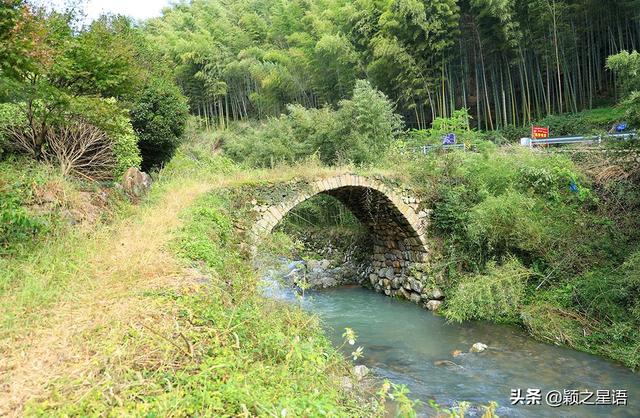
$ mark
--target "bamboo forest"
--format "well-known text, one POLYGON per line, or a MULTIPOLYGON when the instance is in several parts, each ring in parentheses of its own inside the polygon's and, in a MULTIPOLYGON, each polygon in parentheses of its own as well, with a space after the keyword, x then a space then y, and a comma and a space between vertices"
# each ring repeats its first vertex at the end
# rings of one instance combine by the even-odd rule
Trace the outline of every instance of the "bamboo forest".
POLYGON ((546 115, 583 110, 614 102, 621 95, 616 89, 614 74, 605 69, 606 58, 624 50, 636 50, 640 39, 639 2, 632 0, 533 0, 482 0, 386 1, 366 0, 252 1, 194 2, 177 6, 149 24, 150 37, 174 63, 178 81, 192 102, 194 112, 219 125, 231 120, 278 115, 289 102, 315 107, 335 104, 350 94, 356 79, 366 78, 395 102, 409 127, 426 128, 435 117, 449 117, 455 109, 468 108, 478 128, 492 130, 511 125, 526 125, 546 115))

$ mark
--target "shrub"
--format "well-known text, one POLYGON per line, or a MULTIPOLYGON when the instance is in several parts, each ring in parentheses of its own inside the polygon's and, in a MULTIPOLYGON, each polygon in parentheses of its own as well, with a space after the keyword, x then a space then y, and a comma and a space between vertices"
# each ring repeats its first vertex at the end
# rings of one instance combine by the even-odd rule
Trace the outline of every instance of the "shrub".
POLYGON ((637 127, 640 125, 640 53, 634 51, 630 53, 627 51, 623 51, 618 54, 608 57, 607 62, 607 67, 615 73, 617 82, 623 99, 621 108, 625 109, 625 115, 631 123, 637 127))
POLYGON ((341 101, 338 110, 334 111, 329 108, 307 109, 300 105, 287 105, 288 114, 273 118, 252 127, 242 126, 231 132, 223 134, 223 144, 229 155, 237 161, 243 161, 255 166, 272 166, 278 162, 292 162, 301 160, 317 152, 322 162, 332 165, 349 161, 359 164, 371 163, 382 158, 392 141, 399 136, 402 125, 400 117, 393 112, 393 106, 384 94, 374 89, 365 81, 358 81, 352 99, 341 101))
POLYGON ((473 208, 469 216, 468 233, 473 242, 484 248, 488 256, 492 255, 500 257, 511 251, 518 250, 531 252, 535 251, 544 244, 545 236, 544 223, 539 219, 535 210, 536 200, 514 191, 509 191, 499 196, 490 196, 473 208))
POLYGON ((596 332, 587 335, 583 346, 578 347, 597 354, 606 356, 625 365, 636 372, 640 369, 640 328, 638 322, 625 321, 627 322, 614 322, 596 332))
POLYGON ((44 223, 38 219, 33 217, 27 212, 19 195, 7 188, 4 188, 0 183, 0 256, 14 252, 16 247, 35 238, 44 227, 44 223))
POLYGON ((509 125, 503 127, 496 131, 489 131, 485 133, 487 139, 500 145, 504 143, 519 143, 521 138, 525 137, 529 137, 531 133, 530 127, 525 127, 509 125))
POLYGON ((0 103, 0 159, 10 148, 10 136, 9 129, 21 129, 26 123, 25 115, 17 105, 8 103, 0 103))
POLYGON ((635 322, 640 326, 640 251, 636 251, 628 257, 620 267, 615 269, 602 269, 591 271, 582 275, 572 282, 574 301, 581 311, 592 317, 598 318, 604 321, 635 322))
POLYGON ((469 191, 463 184, 449 188, 444 188, 439 199, 434 206, 433 225, 439 231, 446 234, 454 234, 458 236, 465 235, 469 217, 469 211, 470 207, 469 200, 469 191))
POLYGON ((471 117, 466 109, 460 109, 454 111, 451 117, 446 118, 442 117, 438 117, 433 120, 431 129, 422 130, 415 130, 408 132, 405 138, 409 146, 438 145, 442 144, 444 136, 451 133, 455 134, 457 143, 476 144, 484 139, 484 134, 470 128, 471 117))
POLYGON ((636 127, 640 126, 640 91, 633 91, 630 95, 622 104, 622 105, 625 110, 625 115, 629 122, 636 127))
POLYGON ((296 146, 298 155, 297 159, 305 158, 316 152, 321 161, 327 164, 336 163, 336 158, 340 157, 340 148, 337 144, 337 139, 340 135, 340 128, 337 112, 333 111, 327 107, 319 109, 307 109, 300 105, 288 105, 287 109, 289 113, 287 117, 296 146))
POLYGON ((35 163, 28 159, 21 159, 11 156, 0 162, 0 258, 6 255, 13 255, 19 253, 21 249, 28 248, 34 243, 43 232, 48 232, 54 223, 49 213, 38 212, 28 209, 34 202, 34 190, 38 189, 43 185, 53 180, 53 173, 49 166, 35 163))
POLYGON ((448 318, 459 322, 472 319, 490 320, 501 322, 515 322, 519 320, 519 311, 524 302, 526 282, 531 275, 530 271, 514 258, 510 258, 505 264, 498 266, 494 264, 489 264, 486 274, 471 275, 466 277, 459 282, 452 295, 448 300, 445 314, 448 318))
POLYGON ((625 275, 629 280, 629 284, 635 287, 640 290, 640 249, 632 254, 625 262, 622 268, 625 275))
POLYGON ((553 161, 545 166, 532 164, 523 166, 519 168, 517 181, 521 184, 522 188, 527 190, 531 194, 545 198, 547 203, 554 203, 561 202, 568 204, 575 202, 587 202, 594 201, 595 197, 582 175, 573 167, 569 164, 563 164, 562 160, 553 161))
POLYGON ((0 105, 0 155, 3 148, 3 140, 12 149, 23 152, 31 156, 51 162, 60 167, 65 175, 72 173, 100 180, 120 177, 129 167, 140 167, 140 154, 137 144, 137 140, 127 113, 114 98, 105 99, 93 97, 80 96, 71 98, 66 105, 66 110, 63 118, 57 118, 43 127, 39 125, 35 131, 27 128, 25 112, 17 105, 11 104, 0 105))
POLYGON ((592 317, 617 321, 628 319, 627 311, 630 312, 639 295, 635 291, 632 277, 627 277, 609 269, 599 269, 601 270, 590 271, 577 278, 572 282, 575 302, 580 311, 592 317))
POLYGON ((524 324, 531 335, 540 340, 549 342, 555 344, 566 344, 575 347, 581 339, 585 332, 585 328, 588 328, 588 322, 585 318, 570 310, 559 307, 550 302, 540 301, 527 306, 523 310, 521 316, 524 324))
POLYGON ((638 70, 640 69, 640 54, 637 50, 630 53, 627 51, 621 51, 620 53, 608 57, 606 65, 608 69, 613 71, 616 75, 617 83, 620 90, 625 97, 635 91, 640 91, 640 74, 638 70))
POLYGON ((325 162, 331 164, 336 162, 336 157, 359 164, 374 162, 382 156, 394 139, 398 137, 403 126, 400 116, 394 113, 394 106, 385 94, 372 87, 367 81, 357 80, 352 98, 348 100, 342 100, 336 113, 338 131, 335 136, 326 135, 327 142, 317 140, 326 138, 316 138, 316 145, 320 151, 321 159, 325 162))
POLYGON ((536 294, 536 300, 530 305, 523 308, 522 318, 530 333, 537 338, 558 344, 566 344, 572 347, 602 355, 621 362, 632 369, 637 370, 640 365, 640 318, 637 311, 640 298, 640 269, 639 271, 640 252, 635 251, 619 269, 600 269, 592 271, 565 283, 536 294))
POLYGON ((113 176, 116 165, 116 159, 114 155, 114 144, 103 131, 92 125, 82 122, 68 124, 55 130, 51 129, 47 134, 48 138, 48 146, 45 150, 44 156, 49 162, 58 166, 62 175, 74 174, 94 180, 106 180, 113 176))
POLYGON ((130 122, 127 116, 123 114, 113 120, 113 126, 111 131, 113 136, 113 150, 116 161, 114 176, 118 179, 129 167, 140 167, 141 161, 141 154, 138 145, 138 139, 134 132, 130 122))
POLYGON ((162 166, 170 160, 181 141, 188 116, 188 108, 186 99, 175 85, 169 81, 160 79, 154 79, 146 85, 141 94, 136 98, 130 111, 132 125, 139 139, 138 143, 142 157, 142 167, 145 171, 162 166))
POLYGON ((618 360, 632 368, 640 367, 640 258, 637 251, 637 219, 633 215, 638 200, 632 178, 597 183, 594 189, 590 180, 570 158, 555 153, 534 153, 520 147, 495 149, 483 147, 480 153, 451 152, 414 159, 405 159, 406 170, 423 201, 432 203, 432 232, 447 266, 448 277, 443 281, 449 288, 446 316, 454 320, 479 319, 506 322, 522 322, 536 338, 558 344, 563 344, 618 360), (509 277, 524 277, 519 282, 509 277))
POLYGON ((197 130, 195 123, 196 121, 192 119, 192 123, 188 125, 188 130, 185 134, 185 142, 184 146, 179 147, 170 163, 165 166, 159 174, 159 177, 190 176, 202 176, 204 173, 218 176, 224 173, 229 173, 236 170, 235 163, 227 156, 218 154, 216 150, 219 145, 219 137, 214 133, 197 130))
POLYGON ((291 163, 301 159, 312 152, 309 143, 301 143, 295 139, 290 121, 285 116, 278 118, 270 118, 257 125, 250 126, 242 125, 222 134, 223 145, 227 154, 234 160, 242 162, 255 167, 273 167, 276 163, 283 162, 291 163))
POLYGON ((128 168, 133 167, 139 168, 141 161, 140 151, 138 147, 138 139, 131 124, 127 110, 122 108, 116 99, 76 98, 71 109, 72 115, 77 115, 76 117, 93 125, 105 132, 111 141, 112 150, 115 161, 112 173, 112 177, 119 178, 128 168))

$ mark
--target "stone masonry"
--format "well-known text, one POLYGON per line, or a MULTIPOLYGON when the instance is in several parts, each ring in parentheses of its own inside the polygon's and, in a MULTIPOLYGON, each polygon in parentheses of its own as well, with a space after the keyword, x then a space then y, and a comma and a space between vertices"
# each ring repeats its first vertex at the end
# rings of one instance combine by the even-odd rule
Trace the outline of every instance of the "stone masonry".
POLYGON ((345 174, 313 182, 307 190, 294 192, 292 196, 284 196, 282 201, 253 206, 258 216, 252 231, 255 240, 263 234, 270 233, 284 216, 298 204, 320 193, 331 195, 342 203, 369 229, 373 243, 373 252, 370 266, 364 274, 366 279, 376 291, 392 296, 398 296, 417 302, 431 300, 421 281, 415 279, 415 268, 423 265, 428 255, 426 235, 430 210, 423 208, 420 202, 405 190, 389 187, 379 180, 353 174, 345 174))

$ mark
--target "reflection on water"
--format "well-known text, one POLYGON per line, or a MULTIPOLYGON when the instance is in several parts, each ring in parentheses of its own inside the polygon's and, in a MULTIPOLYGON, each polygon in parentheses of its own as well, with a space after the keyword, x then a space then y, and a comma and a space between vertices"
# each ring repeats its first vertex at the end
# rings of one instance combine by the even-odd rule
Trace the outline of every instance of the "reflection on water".
POLYGON ((640 417, 640 376, 623 367, 594 356, 568 349, 537 342, 517 328, 481 322, 453 324, 409 302, 397 300, 360 288, 341 288, 307 293, 303 300, 277 286, 270 286, 266 291, 267 295, 300 304, 303 308, 319 315, 326 327, 329 337, 337 344, 341 344, 341 335, 345 327, 353 328, 359 336, 357 345, 365 346, 364 357, 358 362, 369 366, 378 377, 407 385, 411 391, 411 397, 419 399, 425 404, 431 399, 444 406, 452 406, 457 401, 466 400, 474 405, 487 404, 491 399, 499 403, 499 416, 517 417, 640 417), (625 389, 629 392, 627 406, 577 406, 554 408, 546 406, 510 406, 511 389, 537 388, 543 391, 572 389, 595 391, 599 389, 625 389), (490 346, 484 353, 468 353, 475 342, 481 342, 490 346), (451 354, 455 349, 467 353, 456 357, 451 354))

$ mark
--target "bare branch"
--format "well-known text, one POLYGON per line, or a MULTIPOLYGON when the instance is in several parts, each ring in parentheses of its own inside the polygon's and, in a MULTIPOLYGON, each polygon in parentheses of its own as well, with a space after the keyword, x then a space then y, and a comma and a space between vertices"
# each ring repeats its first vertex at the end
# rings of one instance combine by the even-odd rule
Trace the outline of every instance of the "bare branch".
POLYGON ((47 133, 47 147, 44 154, 44 158, 51 163, 59 166, 63 175, 77 175, 95 180, 106 180, 112 177, 116 162, 113 150, 113 143, 106 133, 94 126, 84 122, 76 122, 47 133))

